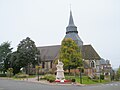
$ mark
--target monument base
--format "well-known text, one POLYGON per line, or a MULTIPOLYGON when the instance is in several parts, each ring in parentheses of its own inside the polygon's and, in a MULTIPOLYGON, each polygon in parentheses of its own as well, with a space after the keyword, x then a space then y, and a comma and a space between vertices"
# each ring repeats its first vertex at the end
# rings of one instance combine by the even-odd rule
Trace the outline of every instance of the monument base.
POLYGON ((62 83, 70 83, 72 81, 68 80, 64 80, 66 79, 62 80, 55 80, 55 82, 62 83))

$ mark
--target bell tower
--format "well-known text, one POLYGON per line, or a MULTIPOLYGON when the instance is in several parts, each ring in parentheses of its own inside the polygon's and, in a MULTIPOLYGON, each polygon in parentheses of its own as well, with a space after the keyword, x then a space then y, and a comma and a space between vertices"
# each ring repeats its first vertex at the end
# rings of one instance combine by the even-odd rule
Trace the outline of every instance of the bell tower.
POLYGON ((78 34, 77 27, 75 26, 72 14, 72 13, 71 9, 70 12, 69 22, 68 26, 66 28, 66 33, 65 38, 70 38, 76 42, 78 46, 82 47, 83 46, 83 42, 79 36, 78 34))

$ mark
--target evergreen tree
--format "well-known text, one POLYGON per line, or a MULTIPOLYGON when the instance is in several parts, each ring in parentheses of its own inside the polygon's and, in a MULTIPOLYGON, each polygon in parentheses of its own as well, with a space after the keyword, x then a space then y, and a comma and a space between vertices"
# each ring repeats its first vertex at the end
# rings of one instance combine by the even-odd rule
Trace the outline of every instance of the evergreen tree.
POLYGON ((5 42, 1 44, 0 47, 0 67, 1 71, 5 72, 9 67, 9 58, 13 48, 10 47, 10 42, 5 42))
POLYGON ((12 69, 13 67, 13 73, 14 75, 20 72, 20 68, 22 68, 21 63, 18 58, 18 53, 16 51, 12 53, 10 59, 10 65, 12 69))
MULTIPOLYGON (((18 46, 17 51, 17 57, 18 55, 17 62, 18 62, 20 67, 24 67, 29 68, 30 65, 32 64, 36 64, 37 63, 37 59, 35 58, 37 58, 37 54, 39 54, 39 52, 34 42, 35 41, 32 41, 28 36, 27 38, 22 40, 18 46)), ((28 69, 28 73, 27 70, 25 71, 29 74, 29 70, 28 69)))

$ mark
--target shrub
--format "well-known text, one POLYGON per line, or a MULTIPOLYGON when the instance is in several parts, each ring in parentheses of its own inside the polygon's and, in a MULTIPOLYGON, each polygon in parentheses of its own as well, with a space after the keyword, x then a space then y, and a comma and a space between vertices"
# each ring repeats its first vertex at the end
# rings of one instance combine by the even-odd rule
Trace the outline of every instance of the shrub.
POLYGON ((54 71, 51 69, 46 73, 50 74, 54 74, 54 71))
POLYGON ((6 74, 0 74, 0 77, 6 77, 6 74))
POLYGON ((75 79, 71 79, 72 83, 73 82, 77 81, 75 79))
POLYGON ((26 78, 30 75, 19 73, 15 75, 15 78, 26 78))
POLYGON ((115 80, 118 81, 119 81, 119 76, 117 75, 115 75, 115 80))
POLYGON ((13 76, 13 68, 8 68, 6 76, 7 75, 9 77, 13 76))
POLYGON ((54 82, 55 81, 55 77, 50 77, 49 80, 49 82, 54 82))
POLYGON ((50 82, 54 82, 55 80, 55 75, 47 74, 43 77, 48 81, 50 82))
POLYGON ((104 75, 100 75, 100 79, 104 80, 104 75))
POLYGON ((46 79, 45 76, 43 76, 39 79, 41 80, 45 80, 46 79))

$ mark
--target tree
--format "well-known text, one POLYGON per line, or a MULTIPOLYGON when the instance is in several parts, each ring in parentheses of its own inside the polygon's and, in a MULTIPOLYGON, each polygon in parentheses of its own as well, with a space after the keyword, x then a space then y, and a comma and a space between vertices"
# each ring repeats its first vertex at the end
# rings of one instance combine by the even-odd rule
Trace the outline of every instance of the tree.
POLYGON ((9 67, 9 58, 13 48, 10 47, 10 42, 5 42, 1 44, 0 47, 0 65, 1 69, 3 72, 7 71, 7 70, 9 67))
POLYGON ((11 57, 11 53, 9 54, 8 55, 4 61, 4 70, 7 71, 9 67, 10 68, 11 67, 11 63, 10 59, 11 57))
MULTIPOLYGON (((37 59, 36 55, 37 56, 38 53, 39 55, 39 52, 34 42, 35 41, 32 41, 28 36, 27 38, 22 40, 18 46, 17 51, 17 55, 18 57, 17 62, 18 62, 20 67, 26 67, 26 69, 28 68, 29 69, 29 66, 32 64, 36 64, 37 62, 36 57, 37 59)), ((29 74, 29 70, 28 69, 28 73, 27 70, 25 71, 29 74)))
POLYGON ((13 67, 13 73, 14 75, 20 72, 20 68, 22 68, 18 59, 18 55, 17 51, 16 51, 12 53, 10 59, 10 65, 12 69, 13 67))
POLYGON ((82 66, 82 58, 80 48, 78 46, 72 39, 68 38, 66 40, 65 38, 62 42, 62 44, 60 50, 60 57, 59 55, 60 60, 64 63, 64 67, 69 70, 69 74, 70 73, 70 69, 76 69, 78 67, 82 66))
POLYGON ((119 67, 116 73, 116 79, 119 80, 120 80, 120 67, 119 67))

